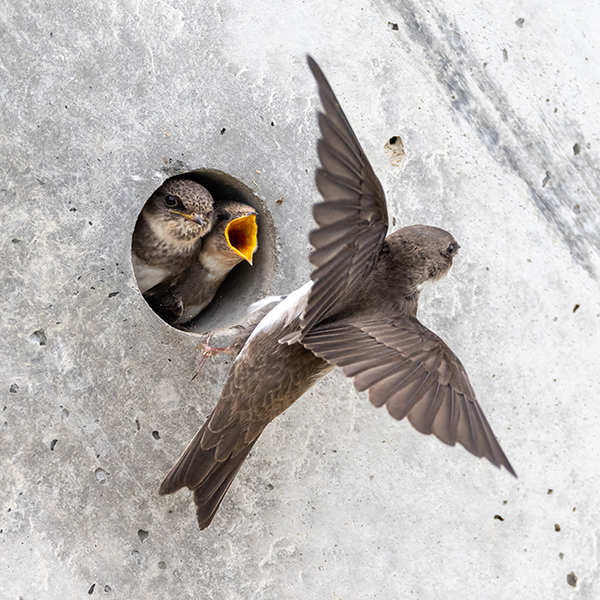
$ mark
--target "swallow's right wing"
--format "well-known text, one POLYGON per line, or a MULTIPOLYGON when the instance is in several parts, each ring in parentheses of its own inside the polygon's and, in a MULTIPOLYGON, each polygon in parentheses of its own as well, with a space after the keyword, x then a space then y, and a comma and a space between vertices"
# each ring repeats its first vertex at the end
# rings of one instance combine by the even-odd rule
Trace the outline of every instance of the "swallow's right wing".
POLYGON ((317 81, 319 92, 324 108, 324 113, 318 113, 319 123, 322 136, 318 143, 318 151, 321 167, 316 173, 316 182, 324 202, 314 205, 314 216, 319 228, 311 232, 310 240, 314 248, 309 261, 316 267, 312 274, 313 286, 304 312, 301 319, 301 331, 284 339, 288 343, 300 340, 313 326, 327 317, 343 296, 350 294, 353 288, 363 282, 374 267, 388 229, 388 217, 384 191, 326 78, 314 60, 308 56, 308 63, 317 81))

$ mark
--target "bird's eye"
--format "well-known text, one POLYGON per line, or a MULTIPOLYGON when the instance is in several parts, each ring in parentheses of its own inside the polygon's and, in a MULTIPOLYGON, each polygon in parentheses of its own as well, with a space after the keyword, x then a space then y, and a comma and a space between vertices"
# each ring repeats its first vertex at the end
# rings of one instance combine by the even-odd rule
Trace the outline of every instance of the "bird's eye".
POLYGON ((449 256, 453 256, 457 251, 460 247, 457 243, 451 243, 448 247, 445 253, 449 256))
POLYGON ((178 203, 176 198, 173 195, 169 194, 165 196, 165 205, 168 207, 175 207, 178 203))

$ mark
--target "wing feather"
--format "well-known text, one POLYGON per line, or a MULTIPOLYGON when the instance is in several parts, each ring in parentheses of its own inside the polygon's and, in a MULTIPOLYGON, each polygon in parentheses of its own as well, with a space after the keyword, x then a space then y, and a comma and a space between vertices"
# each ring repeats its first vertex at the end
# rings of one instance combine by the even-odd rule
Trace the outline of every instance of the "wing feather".
POLYGON ((310 258, 315 269, 312 275, 313 284, 300 324, 300 333, 286 336, 287 344, 297 341, 315 325, 334 312, 351 292, 373 270, 384 241, 388 225, 387 209, 383 189, 324 75, 313 59, 309 57, 308 62, 317 82, 324 112, 317 115, 322 138, 318 141, 318 151, 321 167, 316 173, 316 185, 324 201, 315 205, 313 214, 319 228, 310 233, 310 241, 314 248, 310 258))
POLYGON ((477 401, 465 370, 459 360, 443 341, 414 318, 406 317, 395 319, 381 317, 365 319, 356 318, 342 322, 318 325, 305 334, 301 342, 305 347, 332 364, 342 367, 344 374, 352 378, 357 391, 368 391, 370 401, 377 407, 385 406, 392 417, 399 420, 406 417, 419 432, 434 435, 447 445, 459 443, 475 456, 487 458, 495 466, 504 466, 512 475, 516 474, 498 443, 477 401))

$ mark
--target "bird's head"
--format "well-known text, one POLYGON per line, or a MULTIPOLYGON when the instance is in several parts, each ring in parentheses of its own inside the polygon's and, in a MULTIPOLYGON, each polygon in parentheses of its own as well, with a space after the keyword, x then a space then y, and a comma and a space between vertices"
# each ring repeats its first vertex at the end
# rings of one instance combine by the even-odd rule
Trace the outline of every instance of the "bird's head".
POLYGON ((184 240, 194 240, 207 234, 212 228, 215 218, 215 213, 213 205, 213 198, 206 188, 194 181, 186 179, 174 179, 166 182, 154 193, 147 203, 144 209, 148 217, 162 227, 168 228, 170 234, 177 238, 184 240))
POLYGON ((212 243, 220 254, 238 262, 244 260, 252 265, 253 255, 258 245, 257 234, 258 230, 256 220, 257 214, 253 206, 240 202, 226 202, 217 206, 217 221, 207 243, 212 243))
POLYGON ((454 258, 460 246, 451 234, 446 231, 436 227, 421 225, 413 225, 401 229, 391 234, 386 238, 390 251, 392 262, 401 282, 409 291, 418 292, 426 283, 439 280, 446 276, 451 266, 454 258))

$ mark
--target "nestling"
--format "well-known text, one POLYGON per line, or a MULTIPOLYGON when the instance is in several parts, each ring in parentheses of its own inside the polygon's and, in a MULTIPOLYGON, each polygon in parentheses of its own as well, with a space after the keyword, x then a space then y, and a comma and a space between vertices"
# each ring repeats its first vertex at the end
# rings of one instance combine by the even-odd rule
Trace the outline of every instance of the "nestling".
POLYGON ((164 320, 174 325, 185 324, 197 316, 212 300, 221 284, 233 268, 243 260, 251 264, 257 247, 257 237, 256 210, 251 206, 242 202, 224 201, 215 206, 215 216, 213 228, 202 240, 202 247, 196 259, 174 285, 162 284, 152 289, 147 296, 148 303, 164 320))
POLYGON ((140 291, 144 294, 153 287, 164 282, 175 283, 196 258, 201 247, 203 238, 212 228, 214 219, 213 198, 206 188, 194 181, 187 179, 171 179, 164 183, 147 201, 138 218, 133 235, 132 248, 132 260, 135 274, 140 291))

